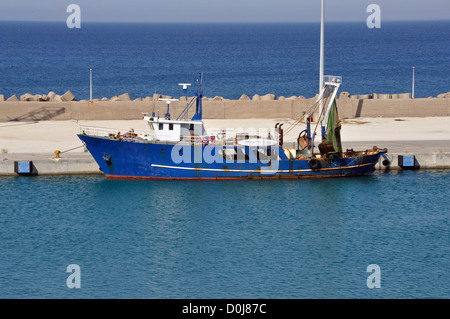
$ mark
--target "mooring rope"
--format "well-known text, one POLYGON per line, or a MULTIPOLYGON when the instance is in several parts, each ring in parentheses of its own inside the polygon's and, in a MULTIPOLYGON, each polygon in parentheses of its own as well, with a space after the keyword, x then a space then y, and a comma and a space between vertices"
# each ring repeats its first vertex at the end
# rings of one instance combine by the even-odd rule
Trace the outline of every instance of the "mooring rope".
POLYGON ((68 152, 82 147, 85 147, 84 143, 83 145, 70 149, 69 150, 61 151, 60 154, 68 152))

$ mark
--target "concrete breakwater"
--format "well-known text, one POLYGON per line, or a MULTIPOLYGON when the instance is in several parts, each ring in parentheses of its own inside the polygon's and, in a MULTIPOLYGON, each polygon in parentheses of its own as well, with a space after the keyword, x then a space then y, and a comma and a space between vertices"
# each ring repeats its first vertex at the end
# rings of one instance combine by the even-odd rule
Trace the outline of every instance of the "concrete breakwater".
MULTIPOLYGON (((142 113, 153 113, 162 117, 166 112, 167 107, 165 102, 158 99, 169 97, 158 94, 132 100, 128 93, 107 98, 77 101, 72 92, 68 91, 61 95, 52 92, 40 95, 27 93, 18 97, 14 95, 5 99, 5 95, 0 95, 0 121, 30 121, 53 120, 133 120, 142 118, 142 113)), ((373 117, 425 117, 450 116, 450 92, 427 98, 411 98, 411 94, 387 94, 351 95, 347 92, 342 92, 338 98, 339 113, 342 118, 373 117)), ((237 100, 230 100, 219 96, 213 97, 203 97, 203 118, 208 119, 289 118, 299 118, 315 104, 317 98, 305 98, 301 96, 281 97, 272 94, 248 96, 244 94, 237 100)), ((180 97, 178 101, 170 103, 170 112, 173 117, 181 113, 189 101, 191 97, 180 97)))

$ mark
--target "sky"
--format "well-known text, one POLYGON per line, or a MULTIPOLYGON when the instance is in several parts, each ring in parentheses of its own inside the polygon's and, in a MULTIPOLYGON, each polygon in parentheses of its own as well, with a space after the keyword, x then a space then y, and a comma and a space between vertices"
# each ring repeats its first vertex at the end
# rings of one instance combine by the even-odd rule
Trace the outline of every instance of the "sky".
MULTIPOLYGON (((66 21, 69 15, 66 11, 68 4, 76 4, 81 7, 81 22, 148 22, 152 23, 171 22, 205 23, 214 22, 222 23, 263 22, 315 22, 320 21, 320 0, 125 0, 0 0, 0 20, 27 21, 66 21)), ((450 0, 325 0, 326 14, 326 21, 335 22, 365 21, 371 13, 367 13, 367 7, 371 4, 380 5, 382 21, 389 21, 450 20, 450 0)))

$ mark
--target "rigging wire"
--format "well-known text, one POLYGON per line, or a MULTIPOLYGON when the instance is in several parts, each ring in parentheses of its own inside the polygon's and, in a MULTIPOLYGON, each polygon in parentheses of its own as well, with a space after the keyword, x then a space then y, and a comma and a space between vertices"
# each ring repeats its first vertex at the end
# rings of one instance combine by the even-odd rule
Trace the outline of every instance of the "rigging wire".
MULTIPOLYGON (((317 106, 319 103, 320 102, 325 99, 324 104, 325 106, 328 102, 328 100, 331 92, 331 88, 327 87, 321 99, 317 100, 308 110, 306 114, 310 114, 317 106)), ((287 134, 302 121, 303 117, 304 116, 300 116, 286 129, 285 130, 285 134, 287 134)), ((319 119, 320 119, 323 113, 323 109, 320 114, 319 119)), ((321 122, 318 119, 317 123, 321 122)), ((317 129, 317 124, 316 127, 317 129)))

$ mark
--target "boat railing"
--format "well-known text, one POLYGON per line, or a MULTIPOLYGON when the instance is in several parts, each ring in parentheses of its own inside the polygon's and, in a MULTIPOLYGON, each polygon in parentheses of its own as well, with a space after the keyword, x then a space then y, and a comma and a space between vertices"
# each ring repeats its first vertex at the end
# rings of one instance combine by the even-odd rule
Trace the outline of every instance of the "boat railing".
POLYGON ((232 138, 228 139, 217 137, 219 136, 211 135, 184 135, 186 136, 181 136, 181 138, 179 144, 191 145, 214 146, 237 146, 236 140, 232 138))
MULTIPOLYGON (((224 135, 186 135, 182 136, 178 144, 189 145, 215 146, 228 147, 242 147, 246 145, 241 143, 247 139, 241 136, 232 136, 228 137, 224 135)), ((297 148, 297 142, 293 141, 292 142, 288 141, 289 142, 284 142, 283 147, 288 148, 297 148)), ((252 147, 265 147, 270 146, 263 143, 268 141, 268 139, 261 139, 261 145, 252 145, 252 147)))
POLYGON ((226 141, 218 138, 217 136, 213 135, 182 135, 180 139, 179 145, 180 144, 193 145, 200 145, 204 146, 208 145, 215 146, 222 146, 226 145, 226 141))
POLYGON ((106 137, 110 136, 110 134, 116 135, 121 132, 125 132, 126 131, 117 129, 101 127, 89 126, 80 126, 80 133, 83 134, 89 135, 102 137, 106 137))
MULTIPOLYGON (((174 144, 191 145, 232 147, 243 146, 239 142, 252 137, 245 134, 228 136, 222 132, 210 132, 214 134, 202 135, 181 135, 179 142, 159 140, 153 139, 147 132, 138 132, 131 129, 122 129, 80 125, 80 134, 85 135, 101 137, 112 139, 116 139, 125 140, 133 142, 155 142, 163 144, 174 144)), ((285 142, 283 147, 295 148, 295 143, 285 142)))
POLYGON ((182 135, 180 140, 180 144, 189 144, 200 145, 202 142, 202 136, 196 135, 182 135))
POLYGON ((131 129, 123 129, 111 128, 92 126, 80 126, 80 134, 87 135, 102 137, 111 138, 127 138, 140 137, 146 140, 151 140, 149 134, 145 132, 138 132, 131 129))

